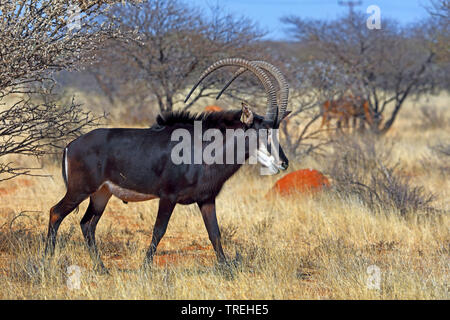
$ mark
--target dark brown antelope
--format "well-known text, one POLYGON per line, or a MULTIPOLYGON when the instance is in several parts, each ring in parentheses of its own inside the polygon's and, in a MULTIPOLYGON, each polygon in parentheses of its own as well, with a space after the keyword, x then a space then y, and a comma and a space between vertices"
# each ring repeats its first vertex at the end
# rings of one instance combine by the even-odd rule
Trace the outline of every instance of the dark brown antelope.
MULTIPOLYGON (((57 231, 63 219, 85 199, 90 198, 88 208, 81 221, 81 229, 94 264, 95 269, 106 272, 98 251, 95 240, 96 226, 112 194, 125 202, 142 201, 159 198, 159 206, 151 242, 144 261, 144 266, 150 265, 159 243, 165 232, 173 210, 176 204, 186 205, 196 203, 200 210, 211 242, 220 263, 227 262, 221 244, 220 233, 216 216, 215 200, 225 182, 241 167, 242 162, 195 163, 196 145, 191 146, 192 155, 187 163, 175 164, 171 157, 177 142, 172 140, 174 131, 180 129, 193 135, 198 120, 203 130, 212 129, 222 132, 231 129, 243 132, 276 129, 287 113, 288 86, 283 76, 273 65, 263 62, 253 62, 235 58, 220 60, 207 68, 191 91, 186 100, 203 79, 216 70, 226 66, 238 66, 253 73, 263 85, 267 96, 267 109, 265 117, 253 112, 245 103, 240 111, 226 111, 193 115, 186 112, 178 112, 162 114, 157 117, 157 123, 150 128, 140 129, 121 128, 107 129, 96 129, 74 140, 64 149, 62 171, 67 190, 64 196, 50 211, 50 216, 45 254, 53 254, 55 246, 57 231), (280 101, 277 101, 276 90, 280 91, 280 101), (275 86, 272 79, 276 79, 278 85, 275 86)), ((274 135, 268 134, 264 144, 258 144, 257 155, 258 162, 271 169, 272 174, 288 168, 288 161, 282 149, 278 147, 278 152, 268 153, 267 148, 275 144, 274 135)), ((237 136, 226 137, 221 146, 221 155, 233 154, 236 161, 235 147, 237 136)), ((248 143, 245 143, 245 159, 249 158, 251 151, 248 143)), ((200 151, 204 151, 207 144, 202 142, 200 151)))

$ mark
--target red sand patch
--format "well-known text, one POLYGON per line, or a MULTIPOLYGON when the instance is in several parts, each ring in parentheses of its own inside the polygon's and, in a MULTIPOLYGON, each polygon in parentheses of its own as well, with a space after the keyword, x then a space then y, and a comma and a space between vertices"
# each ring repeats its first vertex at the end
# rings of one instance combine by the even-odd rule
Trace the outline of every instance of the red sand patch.
POLYGON ((159 266, 172 265, 179 265, 180 263, 180 256, 175 254, 169 254, 171 253, 167 254, 159 255, 154 256, 154 261, 153 259, 154 264, 159 266))
POLYGON ((34 182, 28 179, 19 179, 15 182, 20 186, 28 187, 34 185, 34 182))
MULTIPOLYGON (((17 192, 20 186, 21 187, 29 187, 35 184, 31 180, 25 179, 11 179, 13 180, 9 180, 10 184, 6 187, 0 187, 0 195, 6 195, 17 192)), ((8 182, 9 181, 5 182, 8 183, 8 182)))
MULTIPOLYGON (((189 262, 197 262, 206 260, 215 261, 215 255, 212 247, 199 245, 197 244, 193 244, 188 246, 183 247, 177 250, 171 250, 167 251, 163 250, 158 251, 157 252, 154 258, 154 264, 160 266, 173 265, 178 265, 189 262)), ((173 241, 173 239, 168 239, 169 241, 173 241)), ((180 243, 177 241, 178 245, 180 243)))
POLYGON ((172 252, 174 253, 168 253, 160 255, 155 255, 153 263, 158 266, 162 267, 167 266, 177 266, 191 262, 195 262, 197 263, 206 261, 210 261, 211 263, 215 262, 215 255, 205 254, 207 253, 189 252, 176 252, 178 253, 172 252))

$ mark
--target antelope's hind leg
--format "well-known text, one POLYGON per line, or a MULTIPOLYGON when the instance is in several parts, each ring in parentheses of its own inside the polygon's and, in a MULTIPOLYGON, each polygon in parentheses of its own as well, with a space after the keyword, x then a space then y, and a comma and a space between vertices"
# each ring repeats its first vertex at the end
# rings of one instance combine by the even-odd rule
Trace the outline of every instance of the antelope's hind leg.
POLYGON ((56 241, 56 236, 60 225, 64 218, 77 207, 81 202, 85 200, 88 196, 87 194, 75 194, 68 191, 64 197, 53 207, 50 210, 49 224, 48 228, 48 232, 45 250, 45 256, 49 255, 52 256, 54 252, 56 241))
POLYGON ((94 269, 101 273, 108 273, 107 269, 104 265, 102 261, 96 244, 95 237, 95 233, 97 224, 102 215, 107 204, 112 194, 107 189, 106 187, 103 187, 90 196, 90 201, 87 210, 80 223, 81 229, 92 260, 94 264, 94 269))

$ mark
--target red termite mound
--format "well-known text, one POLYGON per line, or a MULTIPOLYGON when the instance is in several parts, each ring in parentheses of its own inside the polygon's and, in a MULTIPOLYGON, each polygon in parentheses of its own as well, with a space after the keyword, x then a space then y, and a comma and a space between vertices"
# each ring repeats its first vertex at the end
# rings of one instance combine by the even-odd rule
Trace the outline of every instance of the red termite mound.
POLYGON ((205 112, 214 112, 223 111, 223 109, 221 107, 213 105, 209 105, 211 106, 206 106, 204 109, 205 112))
POLYGON ((330 186, 329 180, 320 172, 316 170, 312 169, 303 169, 292 172, 286 175, 277 181, 271 190, 270 194, 278 194, 283 196, 298 193, 314 193, 323 189, 330 186))

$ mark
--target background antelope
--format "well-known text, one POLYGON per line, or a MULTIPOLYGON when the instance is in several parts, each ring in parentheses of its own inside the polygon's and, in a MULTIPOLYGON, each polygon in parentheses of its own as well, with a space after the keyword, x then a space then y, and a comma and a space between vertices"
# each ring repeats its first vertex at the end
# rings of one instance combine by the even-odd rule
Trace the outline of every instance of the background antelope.
POLYGON ((321 128, 325 126, 330 127, 332 120, 336 120, 336 124, 338 129, 344 128, 348 129, 352 128, 356 129, 359 119, 359 128, 363 129, 366 122, 371 126, 372 126, 375 117, 374 113, 370 107, 369 102, 358 96, 356 97, 351 94, 341 97, 336 100, 327 100, 322 106, 322 119, 321 128), (350 127, 350 122, 353 125, 350 127))
MULTIPOLYGON (((238 58, 219 60, 207 68, 189 94, 187 99, 202 80, 216 70, 226 66, 239 66, 253 73, 264 86, 267 96, 267 109, 265 117, 253 112, 245 103, 239 111, 216 112, 194 115, 184 112, 177 112, 162 114, 157 117, 157 124, 147 129, 130 129, 122 128, 94 130, 69 143, 64 150, 62 167, 63 177, 67 187, 66 194, 50 211, 46 253, 53 254, 58 229, 63 219, 83 201, 90 197, 89 206, 81 221, 81 229, 96 269, 103 272, 107 272, 98 252, 95 240, 95 229, 112 194, 125 202, 149 200, 159 198, 159 207, 151 242, 144 261, 144 267, 151 263, 157 247, 165 232, 173 210, 176 204, 188 205, 196 202, 200 210, 211 242, 219 262, 224 263, 226 259, 221 245, 219 228, 216 216, 215 200, 223 185, 241 166, 236 160, 233 164, 187 164, 175 165, 171 160, 171 152, 175 144, 171 139, 172 133, 177 129, 183 128, 193 134, 194 121, 201 121, 203 129, 214 128, 223 132, 227 129, 270 129, 277 128, 286 115, 288 88, 286 81, 277 68, 266 62, 252 62, 238 58), (281 98, 278 103, 276 96, 276 88, 268 74, 277 80, 281 98)), ((288 160, 281 148, 271 157, 259 146, 258 153, 258 161, 271 169, 275 173, 288 168, 288 160)), ((225 141, 223 145, 223 154, 229 152, 230 144, 225 141)), ((269 135, 267 142, 269 146, 273 143, 273 135, 269 135)), ((249 158, 249 150, 247 146, 245 157, 249 158)))

